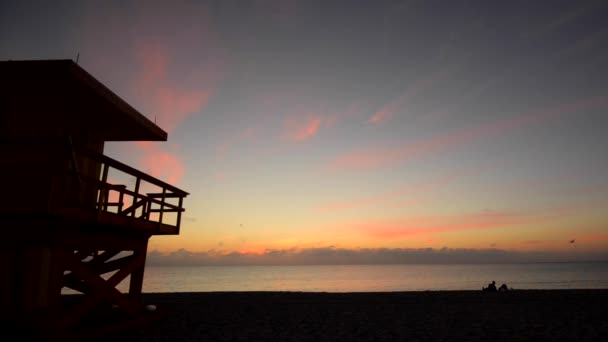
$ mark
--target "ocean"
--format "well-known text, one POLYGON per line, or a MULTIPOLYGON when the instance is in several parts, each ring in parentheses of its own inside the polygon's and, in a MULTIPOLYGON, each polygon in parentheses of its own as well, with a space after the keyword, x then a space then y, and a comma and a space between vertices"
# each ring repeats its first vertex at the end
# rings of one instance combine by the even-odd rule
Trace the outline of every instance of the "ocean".
MULTIPOLYGON (((198 266, 194 267, 150 266, 146 268, 143 291, 148 293, 167 292, 233 291, 295 291, 318 292, 365 292, 449 290, 479 290, 494 280, 498 286, 504 283, 515 289, 587 289, 608 288, 608 263, 539 263, 537 264, 473 264, 451 265, 414 265, 410 264, 388 265, 317 265, 285 266, 198 266)), ((122 292, 127 291, 129 285, 125 281, 117 286, 122 292)))

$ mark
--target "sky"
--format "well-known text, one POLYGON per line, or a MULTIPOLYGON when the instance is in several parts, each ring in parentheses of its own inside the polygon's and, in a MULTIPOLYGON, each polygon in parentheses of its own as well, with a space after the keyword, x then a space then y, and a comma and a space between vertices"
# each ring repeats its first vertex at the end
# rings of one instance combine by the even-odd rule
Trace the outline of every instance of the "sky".
POLYGON ((524 261, 525 256, 552 255, 564 260, 605 258, 608 250, 608 133, 608 20, 608 3, 604 1, 265 1, 3 1, 0 5, 0 60, 72 59, 169 134, 167 142, 109 142, 104 153, 189 192, 180 236, 152 237, 149 248, 151 255, 222 263, 303 261, 312 253, 317 264, 336 259, 322 257, 340 255, 339 260, 432 260, 409 256, 436 253, 469 255, 468 261, 506 253, 524 261))

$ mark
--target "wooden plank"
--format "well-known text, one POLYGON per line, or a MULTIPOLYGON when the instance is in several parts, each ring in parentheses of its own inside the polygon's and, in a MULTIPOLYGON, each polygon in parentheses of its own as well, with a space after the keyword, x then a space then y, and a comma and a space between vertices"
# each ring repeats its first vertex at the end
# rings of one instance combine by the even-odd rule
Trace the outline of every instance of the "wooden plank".
POLYGON ((144 199, 155 204, 161 205, 162 204, 173 208, 177 208, 178 207, 170 203, 164 202, 153 197, 149 197, 145 195, 142 194, 138 194, 127 189, 123 190, 125 194, 144 199))
POLYGON ((145 259, 139 256, 132 259, 132 262, 121 269, 106 281, 85 266, 86 265, 72 258, 67 260, 67 266, 73 273, 79 277, 86 283, 92 285, 92 289, 90 293, 86 295, 82 303, 71 311, 66 316, 62 321, 62 327, 65 329, 75 324, 80 318, 93 310, 104 298, 113 301, 120 307, 130 314, 135 315, 140 311, 140 304, 129 301, 128 297, 119 292, 115 287, 119 283, 136 269, 143 266, 145 259))
POLYGON ((162 202, 161 204, 159 218, 159 224, 162 224, 163 219, 165 200, 166 190, 164 187, 163 190, 161 201, 162 202))
POLYGON ((88 262, 92 265, 96 265, 105 263, 106 261, 119 254, 121 250, 105 250, 107 251, 103 251, 103 253, 99 254, 93 258, 94 259, 88 262))
POLYGON ((131 273, 129 288, 129 293, 128 295, 131 300, 138 303, 142 303, 142 290, 144 277, 145 267, 145 260, 147 252, 147 243, 139 250, 133 253, 138 257, 143 259, 142 265, 136 269, 131 273))
POLYGON ((132 206, 127 208, 121 212, 121 214, 127 216, 130 214, 134 214, 134 213, 138 208, 147 203, 147 199, 143 199, 139 201, 134 203, 132 206))
POLYGON ((162 224, 159 229, 158 232, 159 234, 168 235, 174 235, 179 233, 179 231, 178 227, 174 226, 171 226, 166 224, 162 224))
POLYGON ((90 265, 90 269, 94 272, 99 275, 111 272, 125 267, 135 259, 134 255, 130 255, 122 258, 116 259, 103 263, 92 265, 90 265))
MULTIPOLYGON (((179 208, 177 206, 170 203, 164 202, 155 198, 146 197, 148 201, 155 204, 162 205, 175 209, 179 208)), ((141 196, 143 196, 142 194, 141 196)))
MULTIPOLYGON (((103 209, 103 211, 107 211, 107 207, 103 206, 105 205, 103 204, 107 202, 107 189, 101 189, 99 191, 97 204, 98 208, 98 213, 100 213, 103 209)), ((104 164, 103 166, 101 184, 106 183, 108 172, 108 165, 104 164)))
MULTIPOLYGON (((132 202, 132 207, 134 207, 137 199, 138 194, 139 196, 139 191, 141 179, 138 177, 136 177, 136 182, 134 192, 135 193, 131 196, 133 197, 132 202)), ((131 212, 131 216, 135 217, 135 209, 131 212)), ((124 214, 124 211, 123 212, 124 214)))
MULTIPOLYGON (((186 196, 184 196, 180 194, 174 193, 166 193, 164 197, 167 198, 182 198, 186 196)), ((159 198, 163 197, 163 193, 146 193, 146 196, 153 198, 159 198)))
MULTIPOLYGON (((91 177, 84 177, 83 180, 88 183, 93 183, 98 185, 100 189, 100 196, 98 198, 98 203, 103 203, 106 207, 110 205, 110 202, 107 202, 107 198, 109 194, 109 190, 114 190, 119 192, 123 197, 125 193, 133 197, 134 201, 138 198, 144 198, 156 204, 161 205, 168 206, 174 208, 178 208, 174 205, 157 199, 157 196, 149 196, 142 194, 137 193, 137 191, 132 191, 127 189, 125 185, 117 184, 111 184, 90 178, 91 177), (101 195, 105 193, 105 200, 101 195)), ((167 194, 167 198, 182 198, 185 196, 178 194, 167 194)))
MULTIPOLYGON (((64 208, 55 212, 62 220, 56 226, 63 227, 69 226, 84 232, 92 230, 103 229, 103 227, 122 229, 125 233, 130 232, 134 234, 140 234, 143 239, 147 234, 154 235, 158 230, 158 222, 149 221, 145 219, 146 211, 144 214, 144 218, 132 217, 120 214, 108 212, 103 212, 98 216, 95 210, 87 210, 79 208, 64 208), (90 224, 90 228, 86 227, 90 224)), ((74 249, 85 248, 90 248, 100 250, 111 247, 114 248, 122 248, 130 245, 128 241, 123 244, 120 240, 116 240, 116 236, 109 242, 96 241, 96 239, 83 240, 75 239, 75 236, 64 236, 61 241, 72 241, 74 249)), ((175 226, 163 224, 163 226, 172 227, 175 232, 175 226)), ((37 228, 34 225, 32 229, 37 228)), ((1 245, 3 240, 0 240, 1 245)))
MULTIPOLYGON (((149 201, 152 203, 161 205, 165 207, 167 207, 176 212, 178 211, 179 207, 175 205, 167 203, 162 203, 164 204, 157 203, 153 201, 149 201)), ((159 209, 150 209, 153 210, 161 210, 159 209)))
POLYGON ((87 250, 79 250, 74 252, 72 257, 78 260, 82 260, 89 256, 93 253, 93 250, 89 249, 87 250))
POLYGON ((121 213, 124 205, 124 192, 122 191, 120 191, 119 195, 118 212, 119 213, 121 213))
POLYGON ((181 214, 184 210, 185 211, 182 207, 183 203, 183 197, 180 197, 179 200, 178 206, 180 210, 178 211, 176 223, 177 233, 179 234, 181 222, 181 214))
MULTIPOLYGON (((162 211, 167 212, 182 212, 186 210, 184 209, 178 209, 176 205, 175 209, 166 209, 162 210, 162 211)), ((149 211, 150 213, 157 212, 161 212, 161 210, 162 209, 150 209, 149 211)))
POLYGON ((91 287, 87 284, 85 283, 75 275, 72 273, 63 276, 63 286, 82 293, 85 294, 89 293, 91 291, 91 287))
MULTIPOLYGON (((91 291, 91 286, 83 282, 75 274, 71 273, 63 276, 63 285, 70 288, 83 293, 87 293, 91 291)), ((86 263, 93 269, 99 265, 104 264, 108 260, 117 255, 121 251, 104 251, 100 254, 98 254, 92 259, 86 263)), ((84 258, 76 256, 76 252, 74 258, 81 260, 84 258)))

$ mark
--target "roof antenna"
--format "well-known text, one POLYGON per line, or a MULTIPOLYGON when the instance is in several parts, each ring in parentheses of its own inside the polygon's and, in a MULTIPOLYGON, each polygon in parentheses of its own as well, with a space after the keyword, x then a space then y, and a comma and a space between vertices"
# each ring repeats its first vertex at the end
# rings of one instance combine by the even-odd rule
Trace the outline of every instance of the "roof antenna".
POLYGON ((76 64, 78 64, 79 60, 79 51, 77 54, 76 60, 76 64))

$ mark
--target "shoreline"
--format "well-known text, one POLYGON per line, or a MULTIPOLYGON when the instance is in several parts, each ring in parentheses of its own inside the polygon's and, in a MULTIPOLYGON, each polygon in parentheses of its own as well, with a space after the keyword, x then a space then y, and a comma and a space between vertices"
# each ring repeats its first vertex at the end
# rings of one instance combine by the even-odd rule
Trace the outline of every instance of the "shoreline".
POLYGON ((574 290, 546 289, 542 290, 516 290, 499 293, 487 293, 480 291, 410 291, 388 292, 286 292, 264 291, 144 293, 144 303, 157 305, 167 311, 165 317, 153 325, 136 331, 130 331, 101 339, 115 342, 124 341, 313 341, 363 340, 390 341, 412 340, 511 341, 543 340, 564 341, 608 341, 608 289, 578 289, 574 290))

